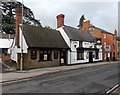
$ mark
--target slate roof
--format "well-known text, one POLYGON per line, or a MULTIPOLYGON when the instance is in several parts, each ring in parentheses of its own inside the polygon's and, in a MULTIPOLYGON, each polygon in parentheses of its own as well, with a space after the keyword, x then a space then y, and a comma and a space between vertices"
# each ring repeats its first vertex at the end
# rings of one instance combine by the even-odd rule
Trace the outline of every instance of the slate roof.
POLYGON ((55 30, 51 29, 49 29, 41 27, 29 25, 23 25, 23 34, 27 43, 27 44, 29 47, 42 48, 69 48, 65 41, 64 40, 59 32, 55 30))
POLYGON ((90 32, 79 30, 81 29, 77 29, 69 26, 64 25, 64 27, 63 28, 66 33, 71 40, 85 41, 90 42, 96 42, 96 38, 89 33, 90 32))
POLYGON ((95 26, 91 26, 91 27, 95 27, 94 28, 106 33, 112 34, 113 36, 113 34, 105 30, 95 26))

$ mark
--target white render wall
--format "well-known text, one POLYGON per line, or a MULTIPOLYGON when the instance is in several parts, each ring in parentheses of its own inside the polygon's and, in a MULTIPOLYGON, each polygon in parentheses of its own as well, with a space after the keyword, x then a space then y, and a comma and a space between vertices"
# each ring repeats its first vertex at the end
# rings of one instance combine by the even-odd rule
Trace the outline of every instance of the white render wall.
MULTIPOLYGON (((68 59, 67 62, 68 60, 68 64, 72 64, 83 63, 89 62, 89 51, 87 50, 84 51, 84 60, 77 60, 77 48, 78 48, 80 43, 78 42, 80 41, 74 41, 70 40, 70 39, 62 27, 57 29, 61 34, 67 44, 71 50, 72 51, 68 50, 68 57, 67 55, 68 59)), ((82 42, 82 47, 85 48, 96 48, 94 47, 95 43, 91 42, 93 43, 89 42, 82 42)), ((99 59, 97 59, 93 58, 93 61, 101 61, 102 59, 102 51, 101 47, 103 46, 99 45, 97 47, 99 50, 99 59)), ((93 51, 94 56, 95 55, 95 51, 93 51)))
POLYGON ((94 48, 95 43, 87 42, 83 42, 82 44, 83 48, 90 48, 90 47, 94 48))
POLYGON ((68 36, 65 31, 64 31, 62 27, 59 28, 55 30, 58 30, 62 36, 69 47, 70 47, 70 40, 68 36))
MULTIPOLYGON (((28 52, 27 49, 28 49, 28 46, 23 35, 22 35, 22 31, 20 27, 20 37, 19 38, 20 38, 20 50, 21 50, 21 45, 24 45, 22 47, 23 48, 23 53, 27 53, 28 52), (22 41, 22 44, 21 44, 22 41), (21 41, 21 40, 23 40, 21 41), (21 36, 22 35, 22 36, 21 36), (22 38, 22 39, 21 39, 22 38)), ((18 53, 21 53, 21 51, 18 51, 18 53)))
MULTIPOLYGON (((77 52, 71 52, 71 63, 69 60, 68 64, 72 64, 83 63, 89 62, 89 51, 84 51, 84 60, 77 60, 77 52)), ((93 58, 94 63, 96 61, 101 61, 102 59, 102 52, 99 51, 99 59, 98 59, 93 58)), ((95 55, 95 51, 93 51, 93 55, 95 55)), ((68 59, 70 59, 70 56, 68 56, 68 59)), ((69 54, 70 54, 70 53, 69 52, 69 54)))
POLYGON ((20 38, 19 36, 20 40, 20 48, 17 48, 16 44, 15 46, 15 38, 14 41, 13 45, 10 49, 11 53, 11 58, 12 60, 17 62, 17 54, 20 53, 21 53, 21 38, 22 36, 23 44, 23 53, 27 53, 28 51, 27 52, 28 46, 23 35, 21 35, 22 33, 21 27, 20 29, 19 27, 20 31, 20 38))
POLYGON ((14 39, 4 39, 0 38, 0 48, 10 48, 11 44, 12 46, 13 40, 14 39))

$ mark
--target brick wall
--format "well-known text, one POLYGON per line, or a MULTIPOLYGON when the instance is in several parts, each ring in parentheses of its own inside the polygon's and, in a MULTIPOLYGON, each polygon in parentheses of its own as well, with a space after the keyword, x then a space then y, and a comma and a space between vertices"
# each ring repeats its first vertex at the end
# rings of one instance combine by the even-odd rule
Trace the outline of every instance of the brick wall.
POLYGON ((120 41, 117 41, 117 60, 120 60, 120 41))
POLYGON ((113 44, 116 43, 116 38, 117 32, 115 29, 114 34, 109 33, 105 32, 102 31, 98 29, 93 27, 93 30, 89 30, 89 28, 91 25, 89 20, 85 21, 83 24, 83 28, 82 26, 81 30, 89 31, 93 36, 97 38, 101 38, 102 40, 102 51, 103 61, 106 54, 106 57, 108 57, 108 53, 109 52, 105 51, 104 46, 104 42, 106 42, 106 45, 110 45, 111 49, 110 51, 111 59, 112 61, 116 56, 117 58, 117 48, 116 44, 114 48, 113 44), (106 38, 104 38, 104 35, 106 35, 106 38), (114 40, 113 38, 114 36, 114 40))
MULTIPOLYGON (((58 51, 58 59, 54 59, 54 51, 56 50, 52 50, 52 61, 40 61, 40 53, 39 55, 40 51, 39 49, 35 49, 37 50, 37 59, 36 60, 32 60, 31 57, 31 49, 30 51, 29 49, 27 54, 23 54, 24 58, 23 56, 24 60, 23 58, 24 62, 23 61, 24 65, 24 69, 28 69, 39 68, 45 67, 58 66, 60 65, 60 51, 58 51)), ((19 59, 18 57, 19 60, 17 61, 19 62, 17 68, 20 68, 20 54, 18 54, 19 59)))

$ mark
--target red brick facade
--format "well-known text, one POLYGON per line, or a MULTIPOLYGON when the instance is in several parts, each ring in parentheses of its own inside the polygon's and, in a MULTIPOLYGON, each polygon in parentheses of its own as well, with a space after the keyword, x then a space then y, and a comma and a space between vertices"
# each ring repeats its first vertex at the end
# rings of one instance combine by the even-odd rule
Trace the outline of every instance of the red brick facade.
POLYGON ((112 60, 115 60, 117 55, 117 46, 116 45, 117 41, 116 40, 117 32, 115 29, 114 34, 107 32, 101 29, 94 27, 96 26, 91 25, 89 20, 87 20, 83 23, 83 27, 80 29, 83 30, 88 31, 94 36, 99 39, 101 39, 102 45, 102 52, 103 60, 108 60, 109 57, 111 61, 112 60), (110 51, 105 48, 110 47, 110 51))

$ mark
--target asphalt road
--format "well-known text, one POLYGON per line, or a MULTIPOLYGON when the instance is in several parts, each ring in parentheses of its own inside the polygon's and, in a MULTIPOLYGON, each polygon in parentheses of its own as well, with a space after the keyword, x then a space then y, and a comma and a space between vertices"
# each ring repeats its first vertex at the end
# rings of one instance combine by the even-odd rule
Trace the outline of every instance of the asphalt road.
POLYGON ((8 84, 4 84, 2 89, 3 93, 103 93, 107 91, 113 87, 117 84, 118 84, 118 74, 120 74, 118 71, 119 68, 120 70, 120 65, 118 64, 108 64, 110 65, 105 65, 97 67, 93 67, 89 68, 75 70, 64 72, 63 72, 52 74, 40 76, 27 81, 14 83, 8 84))

